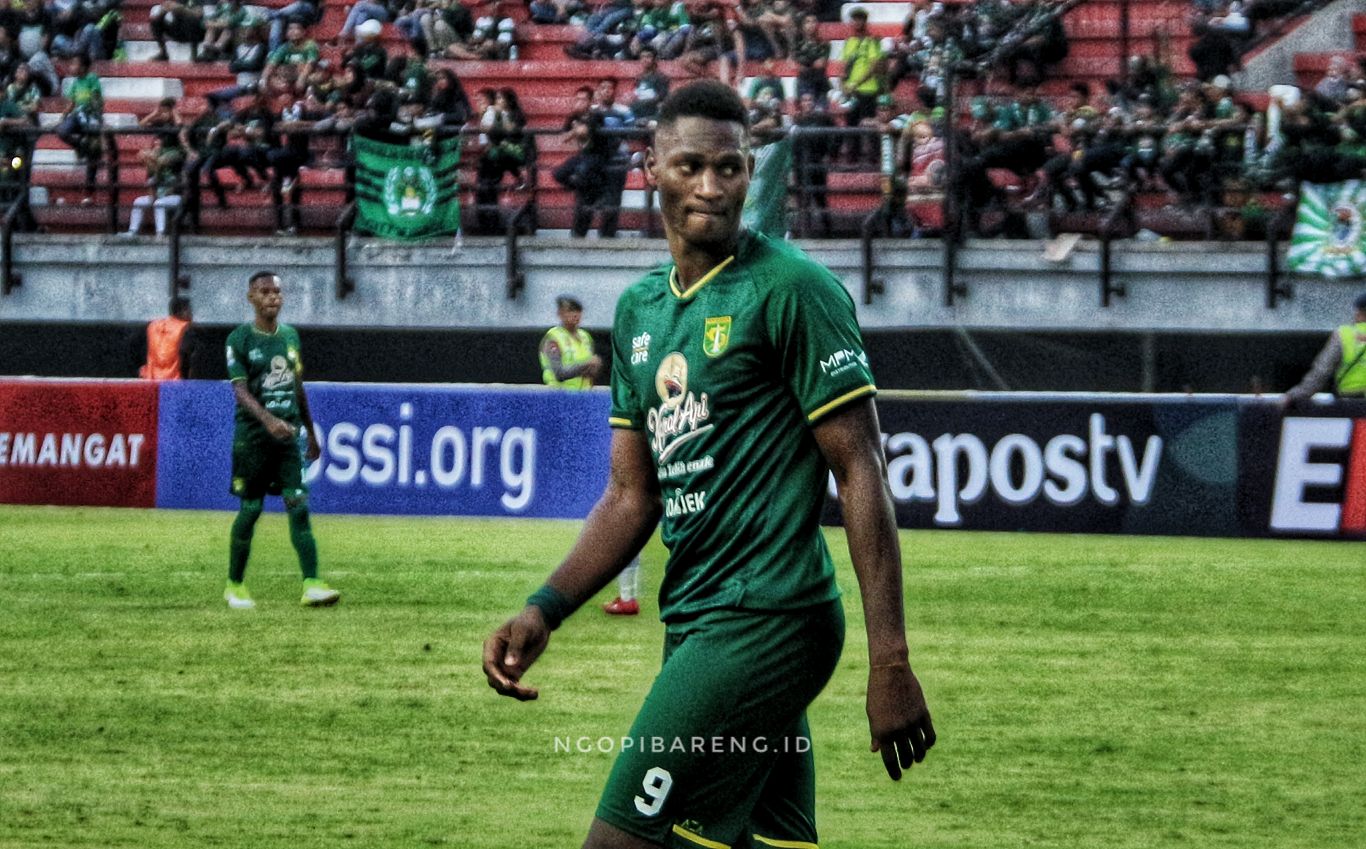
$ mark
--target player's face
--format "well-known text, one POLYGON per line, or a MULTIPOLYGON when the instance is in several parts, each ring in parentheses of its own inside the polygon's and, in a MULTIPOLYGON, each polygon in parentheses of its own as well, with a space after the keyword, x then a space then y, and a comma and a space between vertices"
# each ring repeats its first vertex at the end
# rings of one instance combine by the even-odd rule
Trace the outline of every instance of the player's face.
POLYGON ((558 316, 563 327, 572 333, 576 331, 580 324, 582 316, 582 311, 568 308, 560 308, 558 311, 558 316))
POLYGON ((270 276, 256 280, 249 288, 248 299, 253 306, 258 317, 269 320, 274 320, 278 315, 283 304, 283 297, 279 277, 270 276))
POLYGON ((688 116, 659 129, 647 161, 647 173, 650 184, 658 189, 663 219, 667 233, 689 245, 700 247, 727 245, 736 239, 740 225, 740 217, 750 179, 752 164, 746 131, 740 123, 688 116))

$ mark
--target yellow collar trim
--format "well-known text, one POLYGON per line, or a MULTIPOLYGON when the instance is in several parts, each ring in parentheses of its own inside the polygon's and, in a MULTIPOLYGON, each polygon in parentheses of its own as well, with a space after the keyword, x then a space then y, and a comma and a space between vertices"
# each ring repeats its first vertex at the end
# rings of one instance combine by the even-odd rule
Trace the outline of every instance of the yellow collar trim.
POLYGON ((670 269, 669 284, 671 292, 680 299, 686 299, 692 297, 699 289, 718 275, 735 259, 734 255, 728 257, 710 270, 685 291, 680 291, 676 265, 670 269))

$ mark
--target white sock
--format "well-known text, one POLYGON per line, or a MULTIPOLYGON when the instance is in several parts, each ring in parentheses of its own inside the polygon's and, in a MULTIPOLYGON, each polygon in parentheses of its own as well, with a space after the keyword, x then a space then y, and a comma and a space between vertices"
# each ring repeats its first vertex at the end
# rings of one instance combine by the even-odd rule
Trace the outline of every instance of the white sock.
POLYGON ((618 576, 619 596, 623 601, 630 601, 635 599, 638 591, 638 577, 640 566, 639 558, 635 558, 618 576))

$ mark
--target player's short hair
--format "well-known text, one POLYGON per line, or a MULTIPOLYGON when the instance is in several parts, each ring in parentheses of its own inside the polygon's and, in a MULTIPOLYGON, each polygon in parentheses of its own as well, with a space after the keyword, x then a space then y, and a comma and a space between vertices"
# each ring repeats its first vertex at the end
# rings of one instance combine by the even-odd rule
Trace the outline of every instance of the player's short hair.
POLYGON ((556 297, 556 305, 557 309, 582 312, 583 308, 581 303, 577 298, 567 295, 560 295, 556 297))
POLYGON ((271 270, 259 270, 254 272, 249 279, 249 289, 255 286, 258 280, 271 277, 278 277, 277 273, 271 270))
POLYGON ((742 100, 735 90, 717 80, 707 79, 685 85, 666 97, 659 109, 657 121, 660 128, 669 126, 686 117, 696 117, 740 124, 745 130, 749 131, 749 115, 742 100))
POLYGON ((189 312, 191 308, 191 304, 188 297, 178 295, 170 298, 167 311, 169 315, 178 316, 189 312))

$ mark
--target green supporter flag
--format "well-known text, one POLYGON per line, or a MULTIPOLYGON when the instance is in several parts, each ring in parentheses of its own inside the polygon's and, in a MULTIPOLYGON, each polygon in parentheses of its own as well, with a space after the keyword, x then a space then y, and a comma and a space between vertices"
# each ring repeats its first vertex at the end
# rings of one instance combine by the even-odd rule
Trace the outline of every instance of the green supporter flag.
POLYGON ((742 212, 742 224, 746 229, 780 239, 784 237, 788 229, 787 214, 787 185, 793 159, 792 142, 788 136, 780 140, 765 145, 756 150, 754 170, 742 212))
POLYGON ((1297 272, 1333 277, 1352 277, 1366 273, 1366 228, 1362 228, 1366 206, 1366 182, 1352 180, 1334 184, 1303 184, 1291 244, 1287 255, 1288 267, 1297 272))
POLYGON ((354 140, 356 159, 356 192, 358 212, 357 230, 383 238, 402 240, 417 240, 456 232, 460 225, 458 172, 461 140, 457 137, 408 146, 385 143, 357 136, 354 140))

